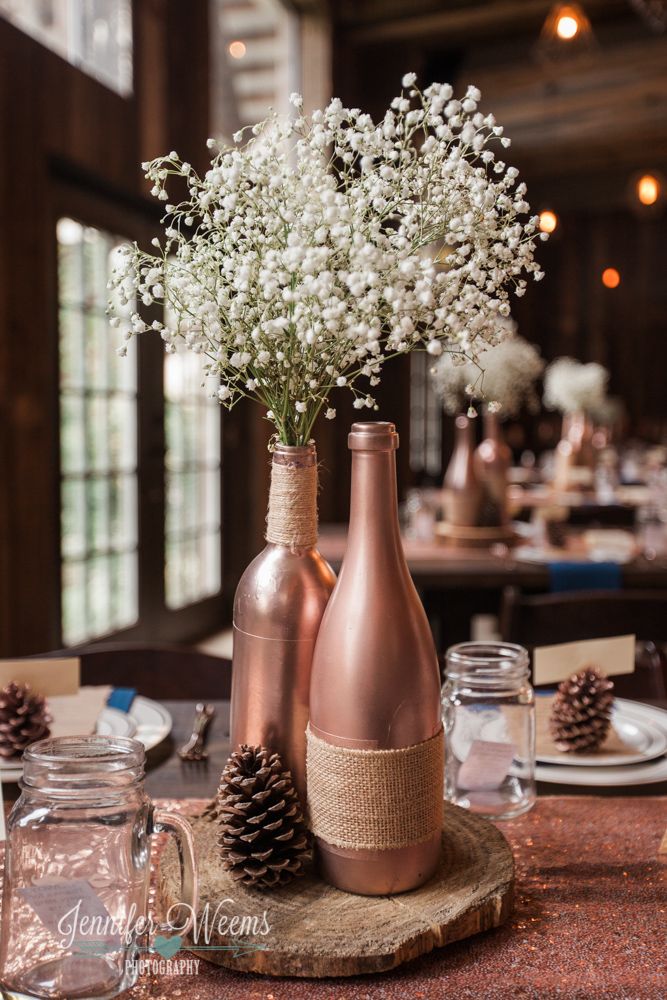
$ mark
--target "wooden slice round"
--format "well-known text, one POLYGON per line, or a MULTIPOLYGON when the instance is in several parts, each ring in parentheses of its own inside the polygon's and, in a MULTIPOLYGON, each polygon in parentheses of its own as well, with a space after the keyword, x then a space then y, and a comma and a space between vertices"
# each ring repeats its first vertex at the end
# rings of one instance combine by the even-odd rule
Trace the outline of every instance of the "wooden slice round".
MULTIPOLYGON (((236 883, 222 867, 216 843, 218 825, 206 817, 193 821, 200 871, 200 918, 208 904, 209 927, 214 928, 207 943, 202 930, 195 944, 185 944, 196 956, 235 970, 262 973, 275 976, 338 977, 386 971, 441 946, 502 924, 511 913, 514 876, 513 854, 506 840, 491 823, 455 806, 446 804, 442 858, 439 870, 429 882, 417 890, 391 897, 367 897, 345 893, 328 885, 311 872, 275 892, 252 891, 236 883), (240 921, 230 927, 231 917, 247 918, 244 928, 240 921), (249 930, 254 917, 256 933, 249 930)), ((160 865, 160 888, 163 905, 170 906, 179 900, 179 871, 175 848, 170 844, 160 865)))
POLYGON ((491 526, 483 527, 454 525, 446 521, 436 523, 435 530, 437 540, 449 545, 462 548, 469 547, 475 548, 480 547, 487 547, 496 544, 514 545, 519 541, 519 537, 511 526, 491 526))

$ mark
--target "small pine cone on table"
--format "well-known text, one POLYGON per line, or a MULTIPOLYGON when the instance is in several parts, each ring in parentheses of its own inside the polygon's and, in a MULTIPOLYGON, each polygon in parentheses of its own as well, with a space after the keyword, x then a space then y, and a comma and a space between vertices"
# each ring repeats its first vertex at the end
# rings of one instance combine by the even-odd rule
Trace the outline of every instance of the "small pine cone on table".
POLYGON ((18 757, 31 744, 49 735, 51 719, 45 698, 32 690, 29 685, 12 682, 0 691, 0 758, 7 759, 18 757))
POLYGON ((610 726, 610 717, 614 699, 612 682, 596 666, 588 666, 568 678, 560 684, 552 706, 549 725, 551 734, 558 749, 567 752, 586 752, 596 750, 607 737, 610 726))
POLYGON ((224 864, 234 879, 249 887, 269 889, 286 884, 296 875, 301 875, 310 849, 309 838, 297 793, 293 785, 290 771, 284 769, 280 755, 266 748, 243 745, 232 753, 222 774, 217 803, 217 818, 220 825, 219 845, 224 864))

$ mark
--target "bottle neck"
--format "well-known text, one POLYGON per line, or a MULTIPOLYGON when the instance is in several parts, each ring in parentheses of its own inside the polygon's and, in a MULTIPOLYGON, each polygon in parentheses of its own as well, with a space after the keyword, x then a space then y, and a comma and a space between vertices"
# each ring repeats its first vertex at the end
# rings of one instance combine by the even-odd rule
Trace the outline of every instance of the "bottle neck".
POLYGON ((501 437, 500 422, 497 413, 489 412, 488 408, 486 408, 483 416, 484 438, 488 440, 492 440, 496 442, 501 442, 501 437))
POLYGON ((292 550, 314 547, 317 541, 317 459, 315 446, 294 447, 278 444, 273 455, 266 536, 267 542, 288 547, 292 550))
POLYGON ((349 536, 352 550, 357 546, 380 545, 385 548, 394 548, 403 558, 398 516, 395 451, 358 451, 352 452, 352 477, 349 536))

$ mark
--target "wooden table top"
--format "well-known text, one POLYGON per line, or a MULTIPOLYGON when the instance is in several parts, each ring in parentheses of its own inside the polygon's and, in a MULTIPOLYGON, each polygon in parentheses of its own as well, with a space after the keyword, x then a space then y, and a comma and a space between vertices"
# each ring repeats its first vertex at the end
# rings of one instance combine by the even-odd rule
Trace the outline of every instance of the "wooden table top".
MULTIPOLYGON (((190 701, 169 701, 164 703, 171 713, 174 721, 174 728, 170 737, 148 754, 147 791, 152 797, 185 798, 210 798, 215 794, 220 776, 230 751, 229 734, 229 701, 215 701, 216 714, 211 724, 207 746, 209 753, 209 760, 203 764, 183 763, 175 752, 187 739, 190 734, 194 715, 194 703, 190 701)), ((667 795, 667 781, 660 783, 623 788, 622 793, 629 797, 667 795)), ((581 795, 583 787, 538 783, 538 795, 570 794, 581 795)), ((618 794, 619 790, 612 788, 594 789, 594 795, 611 796, 618 794)))

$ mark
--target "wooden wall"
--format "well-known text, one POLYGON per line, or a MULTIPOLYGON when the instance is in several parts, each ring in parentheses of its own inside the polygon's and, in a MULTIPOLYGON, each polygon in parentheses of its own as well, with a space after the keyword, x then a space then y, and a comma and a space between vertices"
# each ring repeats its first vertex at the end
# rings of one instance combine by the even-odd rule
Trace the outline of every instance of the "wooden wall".
MULTIPOLYGON (((206 2, 186 4, 178 0, 135 0, 134 9, 134 94, 126 99, 115 94, 0 18, 0 132, 3 150, 0 164, 0 475, 0 655, 14 655, 57 647, 59 640, 59 534, 57 310, 55 221, 59 215, 84 205, 87 220, 112 231, 139 234, 147 240, 157 229, 160 211, 149 195, 139 163, 175 147, 196 166, 205 160, 208 129, 208 14, 206 2)), ((225 494, 226 516, 252 526, 254 490, 243 472, 235 479, 236 440, 245 438, 243 413, 224 423, 231 453, 226 465, 231 487, 225 494)), ((208 621, 227 621, 235 560, 245 562, 246 552, 235 550, 233 536, 225 568, 232 576, 224 604, 207 608, 208 621)), ((158 339, 142 348, 144 372, 159 373, 153 391, 161 395, 160 344, 158 339)), ((172 629, 152 638, 183 638, 204 628, 204 621, 182 618, 172 629)), ((150 524, 157 520, 148 513, 145 542, 150 546, 150 524)), ((161 457, 159 462, 152 475, 161 476, 161 457)), ((149 491, 151 484, 144 479, 140 489, 149 491)))

